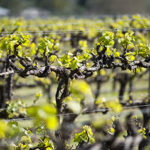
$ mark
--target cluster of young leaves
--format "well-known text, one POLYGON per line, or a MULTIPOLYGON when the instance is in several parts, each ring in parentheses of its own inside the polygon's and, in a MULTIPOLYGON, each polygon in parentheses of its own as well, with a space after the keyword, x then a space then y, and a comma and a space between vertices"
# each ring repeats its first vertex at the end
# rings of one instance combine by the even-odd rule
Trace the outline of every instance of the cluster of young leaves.
POLYGON ((4 114, 6 117, 11 119, 12 118, 23 118, 27 116, 26 107, 27 107, 23 100, 19 100, 17 101, 13 101, 7 102, 5 110, 3 110, 2 109, 1 114, 4 114))
POLYGON ((42 106, 35 106, 28 108, 27 113, 28 111, 28 115, 34 119, 34 126, 38 126, 42 123, 41 122, 45 123, 47 128, 51 130, 55 130, 57 129, 59 124, 58 123, 57 111, 55 107, 54 106, 49 104, 46 104, 42 106))
MULTIPOLYGON (((1 37, 0 42, 1 40, 0 47, 0 48, 5 55, 6 51, 8 53, 6 54, 13 55, 15 54, 14 49, 15 51, 15 45, 18 45, 18 50, 19 48, 18 55, 22 57, 25 53, 24 51, 24 47, 25 48, 29 47, 30 42, 29 38, 30 40, 30 35, 22 34, 19 36, 15 35, 5 36, 6 37, 1 37)), ((35 53, 34 51, 33 53, 35 53)))
POLYGON ((98 107, 101 108, 105 108, 109 109, 113 112, 118 113, 118 114, 122 112, 123 109, 122 106, 118 100, 107 100, 104 98, 99 97, 96 101, 97 102, 95 102, 98 107))
MULTIPOLYGON (((44 57, 44 55, 48 55, 50 64, 55 63, 65 67, 70 68, 74 70, 81 67, 84 61, 86 61, 86 66, 88 67, 92 66, 92 62, 90 61, 89 61, 92 55, 90 54, 94 53, 95 55, 95 50, 93 49, 88 48, 87 41, 85 40, 80 40, 78 44, 80 49, 83 51, 81 55, 81 53, 76 56, 74 56, 72 52, 66 53, 68 54, 58 56, 58 55, 54 54, 57 53, 60 48, 60 43, 58 39, 54 39, 49 36, 43 38, 39 37, 38 36, 37 42, 32 42, 34 36, 23 34, 19 35, 12 35, 4 37, 1 37, 1 41, 0 45, 1 56, 6 54, 1 52, 7 51, 8 54, 9 51, 9 54, 14 55, 14 51, 17 44, 17 48, 18 56, 22 57, 24 56, 30 59, 31 60, 33 60, 33 56, 37 55, 41 57, 44 57)), ((135 60, 135 57, 140 56, 144 57, 148 56, 149 52, 149 46, 145 43, 138 43, 137 45, 135 40, 137 37, 134 32, 129 31, 129 32, 124 33, 121 31, 117 31, 115 32, 117 33, 105 31, 107 32, 102 32, 102 34, 98 40, 97 41, 96 45, 99 45, 99 50, 102 51, 106 46, 106 53, 108 57, 112 56, 113 54, 117 59, 125 48, 127 52, 125 54, 126 58, 129 62, 135 60), (120 46, 120 48, 114 48, 115 40, 117 40, 120 46)))
POLYGON ((48 53, 52 53, 54 51, 52 50, 58 51, 59 49, 59 45, 58 41, 54 41, 53 39, 46 37, 45 38, 41 38, 38 45, 38 49, 41 56, 43 56, 44 52, 46 56, 48 53))
POLYGON ((86 125, 87 126, 83 126, 83 130, 80 132, 75 134, 74 139, 73 137, 74 142, 75 142, 79 145, 84 143, 88 143, 91 144, 95 142, 95 141, 91 127, 86 125))
POLYGON ((20 134, 25 130, 23 128, 19 126, 18 122, 14 121, 7 122, 3 120, 0 120, 0 129, 1 127, 0 134, 0 139, 5 139, 6 138, 11 139, 15 137, 22 135, 20 134))
POLYGON ((47 129, 43 126, 40 125, 37 129, 34 129, 36 133, 36 136, 33 132, 32 129, 26 128, 28 127, 23 127, 16 121, 12 121, 8 122, 1 120, 0 121, 0 129, 1 127, 0 134, 0 147, 1 149, 5 141, 5 146, 2 148, 6 149, 24 150, 26 150, 32 148, 37 148, 41 149, 52 150, 54 149, 54 145, 52 141, 49 136, 46 136, 46 131, 47 129))

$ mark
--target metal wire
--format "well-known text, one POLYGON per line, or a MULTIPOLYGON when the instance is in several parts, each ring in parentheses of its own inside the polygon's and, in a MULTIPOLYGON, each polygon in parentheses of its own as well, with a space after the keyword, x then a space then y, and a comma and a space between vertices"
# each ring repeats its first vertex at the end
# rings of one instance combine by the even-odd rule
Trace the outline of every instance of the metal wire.
MULTIPOLYGON (((76 22, 72 23, 63 23, 49 24, 34 24, 20 25, 4 25, 6 24, 0 25, 0 27, 10 27, 8 28, 13 27, 15 28, 20 27, 35 27, 48 26, 50 27, 53 26, 51 27, 56 26, 61 26, 74 25, 78 25, 82 23, 78 22, 74 23, 76 22)), ((97 23, 101 23, 101 20, 97 21, 94 20, 94 22, 88 22, 88 26, 90 24, 97 23)), ((83 24, 85 24, 84 22, 83 24)))
MULTIPOLYGON (((112 110, 108 108, 98 108, 100 109, 90 110, 84 111, 76 115, 85 115, 89 114, 102 113, 109 111, 112 112, 112 110)), ((142 105, 130 106, 125 106, 121 107, 123 108, 123 111, 131 109, 134 109, 139 108, 142 113, 147 113, 146 107, 150 107, 150 104, 146 104, 142 105)), ((8 119, 4 119, 9 121, 12 120, 19 120, 17 121, 22 120, 30 120, 35 119, 30 117, 27 117, 23 118, 14 118, 10 119, 12 118, 8 119)), ((68 113, 64 114, 54 114, 54 116, 68 116, 75 115, 75 113, 68 113)), ((8 110, 5 108, 4 109, 0 109, 0 111, 4 110, 8 110)), ((30 108, 29 106, 28 108, 30 108)))
MULTIPOLYGON (((19 33, 5 32, 0 33, 2 35, 0 35, 1 37, 11 35, 15 35, 30 34, 36 34, 34 33, 39 34, 50 34, 63 35, 67 33, 71 33, 82 32, 90 32, 90 28, 87 29, 87 28, 84 30, 79 29, 75 30, 64 30, 48 31, 19 31, 19 33)), ((98 32, 109 31, 113 32, 122 31, 141 31, 139 30, 144 31, 150 31, 150 27, 146 28, 130 28, 114 29, 104 29, 94 28, 94 30, 96 30, 98 32)))

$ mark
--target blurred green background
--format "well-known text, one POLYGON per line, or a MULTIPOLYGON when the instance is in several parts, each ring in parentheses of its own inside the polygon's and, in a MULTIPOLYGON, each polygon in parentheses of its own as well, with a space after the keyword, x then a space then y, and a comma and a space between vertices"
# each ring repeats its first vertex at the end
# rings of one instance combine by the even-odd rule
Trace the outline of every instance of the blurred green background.
POLYGON ((82 15, 86 16, 93 15, 114 15, 133 14, 138 13, 143 14, 147 14, 147 16, 150 12, 150 0, 0 0, 0 16, 22 16, 27 18, 31 16, 38 17, 47 17, 51 15, 82 15))

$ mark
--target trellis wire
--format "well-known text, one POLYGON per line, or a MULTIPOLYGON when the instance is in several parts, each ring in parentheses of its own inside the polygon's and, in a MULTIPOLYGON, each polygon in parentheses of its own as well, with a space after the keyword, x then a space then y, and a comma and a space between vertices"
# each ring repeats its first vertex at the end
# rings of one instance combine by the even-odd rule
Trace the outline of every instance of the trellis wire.
MULTIPOLYGON (((88 20, 88 24, 97 23, 101 23, 103 20, 104 19, 108 17, 111 18, 120 18, 124 16, 129 16, 127 17, 131 18, 134 16, 132 15, 127 14, 121 15, 122 14, 118 15, 97 15, 99 16, 95 15, 97 16, 90 15, 86 16, 87 15, 82 16, 78 16, 74 15, 70 17, 70 14, 68 17, 64 16, 58 17, 60 16, 56 16, 52 18, 55 20, 56 19, 60 19, 64 21, 68 20, 67 21, 71 20, 76 21, 78 20, 76 19, 83 19, 83 20, 88 18, 89 19, 93 21, 89 22, 88 20)), ((14 25, 9 25, 1 24, 0 27, 4 27, 3 26, 11 28, 9 27, 28 27, 32 26, 30 27, 34 26, 32 27, 41 26, 60 26, 64 25, 62 26, 66 25, 64 26, 69 25, 73 25, 82 24, 79 22, 74 22, 72 23, 58 23, 52 24, 54 23, 42 24, 30 24, 22 25, 18 25, 12 24, 14 25)), ((149 18, 149 15, 143 15, 148 18, 149 18)), ((49 18, 48 20, 50 20, 49 18)))
MULTIPOLYGON (((80 24, 79 25, 82 23, 78 22, 74 23, 76 22, 72 23, 63 23, 49 24, 34 24, 20 25, 3 25, 5 24, 1 25, 0 24, 0 28, 3 27, 10 27, 8 28, 13 27, 15 28, 20 27, 35 27, 48 26, 63 26, 72 25, 76 25, 80 24)), ((101 23, 101 20, 97 21, 94 20, 94 22, 88 22, 88 24, 99 23, 101 23)), ((83 24, 85 24, 84 22, 83 24)))
MULTIPOLYGON (((84 111, 78 114, 73 113, 69 113, 63 114, 64 113, 60 114, 52 114, 55 116, 60 116, 58 117, 63 116, 78 115, 84 115, 98 113, 103 113, 107 111, 110 111, 111 113, 111 109, 107 108, 99 108, 101 109, 93 110, 84 111)), ((143 105, 129 106, 125 106, 121 107, 123 108, 123 111, 131 109, 134 109, 139 108, 142 113, 147 113, 145 110, 146 107, 150 107, 150 104, 145 104, 143 105)), ((24 118, 11 118, 13 119, 9 118, 11 119, 7 118, 9 119, 3 119, 6 120, 19 120, 17 121, 22 120, 30 120, 34 119, 30 117, 26 117, 24 118)), ((0 111, 5 110, 7 109, 5 107, 4 109, 0 109, 0 111)), ((28 108, 30 108, 29 106, 28 108)))
MULTIPOLYGON (((17 35, 28 34, 26 33, 31 34, 37 34, 35 33, 40 34, 50 34, 63 35, 67 33, 71 33, 82 32, 90 32, 90 27, 89 29, 81 30, 80 29, 76 30, 64 30, 48 31, 20 31, 20 33, 4 32, 0 33, 0 35, 1 37, 11 35, 17 35)), ((129 30, 136 31, 141 31, 139 30, 146 31, 150 31, 150 27, 146 28, 128 28, 116 29, 118 28, 114 29, 104 29, 94 28, 95 30, 99 32, 106 31, 110 31, 114 32, 121 31, 131 31, 129 30)))

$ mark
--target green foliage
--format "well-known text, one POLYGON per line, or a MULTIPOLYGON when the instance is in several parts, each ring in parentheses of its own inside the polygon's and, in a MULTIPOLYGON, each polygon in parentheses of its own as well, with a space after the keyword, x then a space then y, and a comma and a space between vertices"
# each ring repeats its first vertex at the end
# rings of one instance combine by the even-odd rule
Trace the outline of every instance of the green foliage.
POLYGON ((144 139, 148 138, 146 136, 146 129, 144 128, 142 128, 138 130, 138 133, 143 136, 144 139))
POLYGON ((119 102, 119 101, 112 100, 110 101, 104 101, 103 103, 104 107, 109 108, 110 108, 113 112, 118 113, 122 112, 122 106, 119 102))
POLYGON ((98 98, 96 101, 96 105, 98 105, 98 107, 103 107, 108 108, 113 112, 117 113, 121 113, 123 108, 122 107, 122 106, 118 100, 107 100, 104 98, 98 98))
POLYGON ((53 150, 54 148, 54 146, 52 142, 49 137, 43 137, 45 138, 41 138, 40 141, 41 141, 38 145, 38 146, 40 149, 53 150))
POLYGON ((53 51, 54 41, 53 39, 44 38, 42 39, 41 40, 38 45, 38 48, 41 55, 43 55, 44 52, 46 52, 46 55, 49 51, 51 53, 53 51))
POLYGON ((69 54, 64 55, 63 57, 59 58, 59 64, 62 66, 69 67, 71 63, 71 56, 69 55, 73 55, 69 53, 69 54))
POLYGON ((70 88, 70 92, 71 90, 72 95, 71 95, 73 99, 77 101, 81 101, 85 96, 93 94, 91 93, 91 89, 87 82, 86 82, 83 80, 73 80, 71 83, 70 88))
POLYGON ((75 134, 74 138, 74 142, 78 142, 76 143, 81 144, 85 142, 85 143, 89 143, 90 144, 95 142, 95 139, 94 139, 92 130, 90 126, 84 126, 82 132, 78 133, 75 134))
POLYGON ((123 48, 130 49, 134 48, 134 43, 133 43, 135 40, 134 36, 134 32, 127 32, 129 33, 124 33, 126 34, 122 37, 118 39, 118 41, 123 48))
POLYGON ((49 61, 53 63, 56 62, 57 58, 57 56, 55 55, 51 55, 49 59, 49 61))
POLYGON ((9 118, 13 118, 22 117, 20 116, 25 117, 27 114, 26 110, 26 106, 24 102, 25 101, 18 100, 20 101, 15 101, 17 102, 13 101, 7 103, 7 107, 6 112, 7 110, 8 116, 9 118))
POLYGON ((38 94, 37 92, 35 96, 37 100, 38 99, 42 96, 42 95, 41 91, 40 93, 39 91, 38 94))
POLYGON ((57 112, 55 107, 49 104, 45 104, 47 105, 40 106, 36 106, 28 108, 27 113, 28 111, 28 115, 34 118, 34 123, 36 126, 40 124, 41 124, 41 122, 47 123, 46 124, 47 128, 51 130, 56 130, 58 127, 57 112))
POLYGON ((1 128, 0 133, 0 139, 5 137, 5 134, 7 130, 7 125, 5 121, 1 120, 0 121, 0 130, 1 128))
POLYGON ((23 132, 23 129, 19 126, 18 122, 14 121, 11 121, 7 122, 3 120, 0 120, 0 130, 1 128, 0 133, 0 139, 8 138, 9 139, 13 138, 19 135, 23 132))
POLYGON ((113 46, 114 44, 114 33, 112 32, 107 32, 109 31, 103 33, 103 34, 99 39, 100 46, 101 45, 105 45, 106 47, 109 46, 113 46))
POLYGON ((71 112, 77 114, 79 114, 81 111, 81 106, 79 102, 75 100, 71 100, 73 99, 70 97, 69 97, 65 99, 65 101, 70 111, 71 112))
POLYGON ((134 58, 133 53, 126 53, 125 55, 127 60, 130 61, 134 61, 135 60, 135 56, 134 58))
POLYGON ((120 53, 119 52, 115 52, 114 55, 115 57, 119 57, 120 55, 120 53))
POLYGON ((87 42, 86 40, 80 40, 79 43, 79 48, 80 48, 85 51, 86 51, 88 47, 87 42))
POLYGON ((74 70, 80 66, 79 60, 75 57, 74 57, 71 63, 70 67, 73 71, 74 70))
POLYGON ((134 55, 138 55, 143 57, 147 57, 150 53, 150 49, 149 45, 145 45, 144 43, 140 43, 137 47, 137 51, 136 49, 134 53, 136 54, 134 55))
MULTIPOLYGON (((149 56, 150 52, 149 45, 149 40, 150 36, 148 32, 144 32, 139 28, 143 27, 147 29, 150 25, 150 19, 139 16, 128 17, 124 16, 115 20, 108 18, 103 20, 91 19, 63 19, 53 18, 45 20, 40 20, 8 19, 1 19, 0 55, 1 69, 7 75, 1 75, 1 87, 9 87, 8 77, 12 77, 13 85, 15 89, 15 94, 20 95, 16 92, 20 86, 33 87, 37 86, 32 100, 34 104, 39 100, 38 105, 27 108, 23 101, 11 101, 7 103, 6 108, 1 114, 4 118, 4 111, 7 118, 12 119, 22 118, 31 120, 12 121, 8 120, 6 121, 0 120, 0 144, 4 141, 12 148, 20 150, 21 149, 27 150, 32 148, 52 150, 53 149, 58 149, 58 145, 62 143, 65 149, 77 149, 81 146, 93 143, 105 139, 103 136, 109 135, 113 138, 118 134, 117 138, 125 140, 118 130, 116 123, 117 119, 122 116, 123 106, 118 100, 110 100, 105 98, 97 97, 99 86, 108 80, 111 81, 115 73, 120 73, 120 69, 125 70, 128 74, 130 79, 136 77, 136 74, 147 72, 149 61, 149 56), (78 132, 82 124, 92 124, 92 130, 90 126, 84 126, 81 132, 76 133, 73 139, 70 135, 74 135, 74 127, 76 127, 78 132), (133 32, 128 29, 135 26, 140 30, 133 32), (49 97, 49 104, 44 104, 45 95, 49 97), (15 76, 11 75, 9 71, 15 71, 15 76), (5 35, 5 32, 13 33, 10 35, 5 35), (98 114, 92 114, 98 111, 103 112, 98 114), (16 29, 10 25, 17 25, 16 29), (30 33, 26 34, 27 31, 34 31, 30 33), (102 29, 100 32, 96 27, 102 29), (41 23, 41 26, 34 26, 41 23), (61 106, 59 111, 59 101, 61 106), (115 28, 119 30, 112 31, 115 28), (66 84, 66 78, 69 76, 66 84), (77 122, 83 119, 83 122, 77 122), (91 113, 89 115, 83 113, 91 113), (43 93, 38 88, 42 89, 43 93), (59 81, 59 86, 57 85, 59 81)), ((146 127, 140 125, 140 128, 137 132, 143 140, 148 139, 146 127)), ((134 100, 129 99, 127 105, 134 104, 134 100)), ((102 90, 107 90, 107 86, 101 86, 102 90)), ((122 79, 117 79, 117 74, 115 79, 121 83, 122 79)), ((8 92, 4 95, 7 101, 8 92)), ((23 96, 27 96, 23 88, 23 96)), ((141 124, 141 120, 135 124, 141 124)), ((31 100, 31 96, 27 99, 31 100)), ((123 131, 127 134, 127 130, 123 131)))
POLYGON ((114 134, 115 130, 115 129, 111 127, 107 132, 112 135, 114 134))
POLYGON ((21 150, 19 149, 23 150, 26 150, 30 148, 31 140, 32 139, 28 136, 22 136, 20 142, 16 147, 16 150, 21 150))

